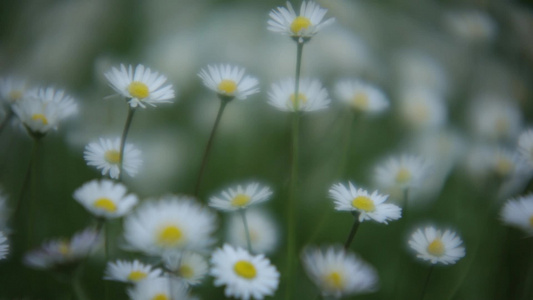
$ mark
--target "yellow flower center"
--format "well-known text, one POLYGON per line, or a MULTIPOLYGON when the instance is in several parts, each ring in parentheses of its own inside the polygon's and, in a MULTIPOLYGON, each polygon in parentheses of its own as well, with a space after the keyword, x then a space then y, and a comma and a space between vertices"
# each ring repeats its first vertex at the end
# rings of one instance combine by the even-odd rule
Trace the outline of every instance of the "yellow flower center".
POLYGON ((218 86, 219 91, 220 91, 226 94, 233 94, 237 89, 237 84, 235 81, 227 79, 222 79, 218 86))
POLYGON ((251 199, 251 197, 247 195, 243 194, 237 194, 231 201, 231 205, 234 206, 238 207, 242 207, 249 203, 249 202, 251 199))
POLYGON ((117 208, 115 204, 111 199, 104 197, 103 197, 96 200, 93 205, 95 208, 103 210, 109 212, 114 212, 118 209, 117 208))
POLYGON ((412 113, 412 117, 414 122, 419 123, 423 123, 428 121, 430 116, 429 108, 425 105, 420 104, 413 108, 412 113))
POLYGON ((23 96, 23 92, 20 90, 13 90, 9 93, 8 97, 13 101, 19 100, 23 96))
POLYGON ((48 125, 48 121, 45 115, 43 114, 37 113, 32 115, 31 119, 35 121, 41 121, 43 125, 48 125))
POLYGON ((159 293, 160 294, 156 294, 151 300, 170 300, 170 299, 167 295, 159 293))
POLYGON ((141 82, 137 81, 133 81, 128 87, 128 91, 130 95, 134 98, 138 98, 140 99, 148 97, 150 93, 147 85, 141 82))
POLYGON ((395 179, 398 184, 405 184, 409 182, 411 180, 412 176, 410 171, 404 167, 402 167, 397 173, 395 179))
POLYGON ((307 101, 307 97, 304 95, 306 94, 298 93, 298 97, 295 97, 295 93, 291 94, 290 99, 291 102, 293 107, 295 107, 295 108, 300 106, 300 104, 305 104, 307 101))
POLYGON ((241 260, 234 264, 234 270, 236 274, 246 279, 252 279, 256 277, 257 273, 255 266, 251 263, 247 261, 243 260, 241 260))
POLYGON ((373 201, 368 197, 364 196, 358 196, 352 200, 352 206, 360 210, 362 210, 366 212, 371 212, 375 210, 375 206, 373 201))
POLYGON ((134 282, 138 282, 138 281, 142 280, 147 277, 147 273, 146 273, 142 271, 135 270, 131 272, 127 278, 129 280, 134 282))
POLYGON ((301 30, 306 29, 313 24, 311 22, 308 18, 302 16, 298 16, 292 22, 290 27, 292 32, 295 34, 299 33, 301 30))
POLYGON ((437 256, 441 256, 444 254, 445 250, 444 243, 443 245, 442 241, 438 238, 434 240, 428 245, 427 250, 431 255, 437 256))
POLYGON ((332 272, 325 276, 324 280, 327 286, 332 289, 342 289, 344 286, 344 279, 342 275, 335 271, 332 272))
POLYGON ((179 273, 181 276, 182 277, 190 279, 191 278, 194 276, 194 272, 193 268, 188 265, 184 265, 186 264, 182 265, 181 265, 179 269, 179 273))
POLYGON ((69 254, 71 250, 70 249, 69 243, 65 241, 62 241, 59 243, 58 250, 62 255, 67 255, 69 254))
POLYGON ((111 164, 118 164, 120 161, 120 152, 116 150, 109 150, 104 153, 104 157, 107 162, 111 164))
POLYGON ((360 110, 364 110, 368 109, 369 103, 369 98, 367 94, 363 92, 357 92, 354 96, 352 100, 352 104, 355 108, 360 110))
POLYGON ((177 227, 173 225, 169 225, 162 229, 159 234, 158 237, 157 241, 159 245, 167 247, 170 247, 175 245, 181 241, 183 237, 183 234, 181 230, 177 227))
POLYGON ((514 164, 510 160, 503 157, 499 157, 501 158, 497 159, 496 166, 495 165, 496 171, 497 173, 502 176, 505 176, 512 172, 512 171, 514 168, 514 164))

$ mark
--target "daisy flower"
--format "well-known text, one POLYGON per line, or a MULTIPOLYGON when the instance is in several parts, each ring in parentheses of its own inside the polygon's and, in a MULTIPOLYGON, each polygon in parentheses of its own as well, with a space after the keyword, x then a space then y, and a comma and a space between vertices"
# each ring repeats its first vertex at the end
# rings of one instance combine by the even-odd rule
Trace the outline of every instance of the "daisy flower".
POLYGON ((203 251, 213 243, 214 239, 211 237, 216 228, 216 219, 214 213, 195 202, 190 198, 169 195, 161 198, 159 201, 147 201, 132 214, 126 217, 124 224, 124 236, 126 241, 133 249, 142 251, 151 255, 159 255, 173 251, 180 250, 203 251))
MULTIPOLYGON (((93 166, 102 171, 102 175, 109 174, 110 178, 118 179, 120 172, 120 148, 121 140, 120 138, 112 139, 108 139, 100 138, 98 142, 89 143, 85 148, 84 154, 84 158, 89 166, 93 166)), ((127 143, 126 142, 124 150, 123 169, 128 175, 132 176, 136 175, 139 169, 142 164, 141 153, 134 145, 127 143)))
POLYGON ((492 40, 495 37, 498 30, 496 22, 487 14, 481 11, 472 10, 470 11, 466 10, 462 11, 449 12, 445 17, 445 22, 450 32, 459 38, 469 42, 476 43, 488 41, 492 40))
POLYGON ((94 180, 84 184, 74 192, 73 198, 84 206, 91 213, 98 217, 103 217, 108 219, 121 217, 128 213, 138 201, 137 197, 135 195, 131 194, 126 195, 127 191, 126 187, 122 184, 109 180, 94 180))
POLYGON ((529 128, 529 130, 522 132, 519 137, 518 142, 518 150, 521 156, 530 166, 531 167, 533 167, 533 130, 529 128))
POLYGON ((425 88, 416 87, 416 88, 407 89, 401 93, 399 104, 399 113, 403 121, 409 126, 414 129, 433 129, 442 127, 446 123, 447 117, 447 108, 444 101, 441 97, 438 92, 425 88))
POLYGON ((318 287, 324 296, 332 296, 338 298, 343 296, 371 292, 375 290, 378 280, 377 274, 374 268, 358 257, 354 254, 346 251, 340 247, 330 246, 325 251, 312 247, 307 247, 304 251, 302 257, 304 267, 308 276, 318 287))
POLYGON ((303 1, 301 5, 299 14, 297 15, 290 2, 287 2, 287 8, 283 7, 279 7, 273 10, 269 13, 268 30, 284 34, 292 37, 296 41, 300 43, 306 42, 317 33, 322 28, 334 22, 334 18, 323 20, 326 13, 327 13, 327 9, 322 8, 314 2, 310 1, 303 1))
POLYGON ((225 296, 238 298, 244 300, 248 300, 253 297, 255 299, 260 300, 267 296, 272 296, 277 289, 279 282, 279 273, 277 270, 264 255, 252 255, 242 248, 234 248, 226 243, 222 248, 216 249, 213 253, 211 259, 212 267, 210 274, 215 277, 214 286, 220 286, 225 285, 225 296))
POLYGON ((383 111, 389 107, 389 101, 383 92, 375 86, 359 80, 352 80, 346 79, 336 83, 335 90, 337 96, 342 102, 347 104, 357 111, 372 113, 378 113, 383 111))
POLYGON ((450 230, 445 230, 444 233, 432 226, 430 226, 423 229, 420 228, 415 231, 408 242, 410 247, 417 252, 417 257, 428 261, 432 264, 442 263, 443 264, 455 264, 460 259, 465 256, 465 248, 461 246, 462 242, 461 238, 454 232, 450 230))
POLYGON ((400 188, 405 189, 419 186, 427 174, 428 167, 425 161, 420 157, 412 155, 401 155, 403 156, 389 158, 388 160, 381 164, 375 169, 376 179, 379 185, 387 189, 394 188, 400 188))
POLYGON ((205 86, 214 91, 224 100, 232 100, 234 97, 240 100, 244 100, 249 96, 259 92, 258 81, 256 78, 246 75, 245 77, 245 69, 237 66, 225 65, 220 64, 212 66, 208 64, 207 69, 202 69, 198 75, 202 79, 205 86))
POLYGON ((155 268, 152 265, 144 264, 137 260, 134 260, 133 262, 117 260, 116 262, 108 262, 107 267, 105 271, 105 275, 104 279, 124 282, 133 283, 137 283, 143 280, 156 278, 160 277, 162 273, 161 269, 155 268))
POLYGON ((127 290, 127 294, 131 300, 169 300, 174 299, 185 300, 189 299, 187 287, 179 281, 174 278, 159 277, 157 278, 152 278, 140 281, 134 287, 127 290))
POLYGON ((374 220, 378 222, 387 224, 391 220, 398 220, 401 216, 401 208, 393 204, 384 203, 388 197, 387 195, 380 195, 376 190, 371 194, 365 190, 360 188, 358 189, 349 181, 347 187, 340 183, 334 185, 329 190, 329 194, 330 198, 334 199, 335 209, 341 211, 355 211, 359 212, 359 222, 367 220, 374 220))
POLYGON ((203 256, 197 253, 191 252, 171 252, 163 256, 163 260, 166 268, 171 271, 180 278, 187 284, 192 285, 196 285, 200 284, 203 279, 208 272, 209 268, 207 261, 203 256))
POLYGON ((19 100, 23 98, 27 90, 27 85, 26 81, 18 78, 12 77, 8 77, 0 80, 0 94, 3 100, 8 104, 14 104, 19 100))
POLYGON ((514 99, 493 95, 484 95, 477 97, 470 108, 470 120, 472 129, 476 136, 489 141, 503 141, 514 140, 520 133, 522 125, 522 114, 514 99))
POLYGON ((528 195, 514 199, 508 200, 504 205, 501 212, 501 216, 504 223, 511 226, 519 228, 530 234, 533 234, 533 194, 528 195))
MULTIPOLYGON (((250 236, 251 248, 257 253, 272 253, 277 247, 279 239, 279 233, 278 226, 271 217, 271 216, 257 209, 247 210, 247 223, 250 236)), ((247 240, 246 233, 242 219, 239 215, 232 215, 226 233, 227 240, 232 246, 247 248, 247 240)))
POLYGON ((5 259, 9 252, 9 246, 7 238, 1 230, 0 233, 0 260, 5 259))
POLYGON ((208 205, 222 211, 235 211, 239 209, 243 209, 255 204, 261 203, 268 200, 272 194, 272 192, 269 187, 263 186, 258 183, 250 183, 243 186, 239 185, 235 187, 231 187, 221 192, 219 195, 211 197, 208 205))
POLYGON ((167 79, 164 75, 160 75, 158 72, 154 72, 140 64, 136 66, 134 72, 131 64, 127 68, 121 63, 120 70, 114 67, 109 71, 104 74, 113 89, 119 94, 127 98, 129 103, 132 108, 140 107, 145 108, 145 103, 155 107, 158 103, 171 103, 175 95, 174 90, 171 84, 164 85, 167 79))
POLYGON ((489 159, 488 163, 492 171, 500 177, 504 178, 508 177, 522 169, 524 167, 521 165, 522 161, 520 159, 519 154, 513 151, 506 150, 501 148, 496 148, 498 149, 493 150, 491 154, 488 158, 489 159))
POLYGON ((319 80, 313 79, 301 79, 299 87, 298 97, 294 96, 295 78, 288 78, 272 85, 270 91, 268 92, 269 104, 282 111, 305 111, 309 112, 324 109, 328 107, 330 100, 326 89, 322 87, 322 85, 319 80))

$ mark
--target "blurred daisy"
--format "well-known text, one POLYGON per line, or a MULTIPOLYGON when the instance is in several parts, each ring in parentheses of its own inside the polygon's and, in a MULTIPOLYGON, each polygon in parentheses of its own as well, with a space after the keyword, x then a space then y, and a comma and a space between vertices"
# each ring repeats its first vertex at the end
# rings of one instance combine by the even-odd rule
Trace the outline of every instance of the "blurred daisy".
POLYGON ((131 300, 169 300, 173 299, 180 300, 189 300, 187 287, 179 281, 173 278, 160 277, 158 278, 152 278, 138 282, 134 287, 127 290, 127 294, 131 300))
POLYGON ((259 92, 258 81, 256 78, 246 75, 245 77, 245 69, 237 66, 225 65, 208 65, 207 69, 202 69, 198 75, 202 79, 205 86, 214 91, 224 100, 232 100, 234 97, 242 101, 251 95, 259 92))
POLYGON ((378 222, 387 224, 391 220, 398 220, 401 216, 401 208, 393 204, 384 203, 388 197, 387 195, 380 195, 376 190, 371 194, 365 190, 360 188, 358 189, 349 181, 347 187, 340 183, 334 185, 329 190, 329 194, 330 198, 334 199, 335 209, 341 211, 355 211, 359 212, 359 221, 374 220, 378 222))
POLYGON ((242 248, 234 248, 226 244, 222 248, 216 249, 213 253, 211 258, 212 268, 210 274, 215 277, 214 286, 220 286, 225 285, 225 296, 238 298, 244 300, 248 300, 252 298, 260 300, 267 296, 273 296, 279 284, 279 273, 275 267, 271 265, 269 260, 262 255, 252 255, 242 248))
POLYGON ((341 101, 351 106, 354 110, 362 112, 375 113, 381 112, 389 107, 389 102, 384 93, 379 89, 373 85, 367 83, 359 80, 352 80, 346 79, 336 83, 335 90, 337 96, 341 101))
POLYGON ((509 101, 512 99, 500 98, 492 95, 479 97, 474 101, 470 109, 470 114, 471 126, 475 134, 482 139, 491 141, 514 140, 520 133, 522 121, 522 114, 519 108, 514 101, 509 101))
POLYGON ((533 194, 528 195, 514 199, 508 200, 504 205, 501 212, 501 216, 504 223, 511 226, 519 228, 523 230, 529 234, 533 234, 533 194))
MULTIPOLYGON (((277 248, 279 237, 279 232, 277 224, 274 221, 269 215, 259 210, 253 209, 246 212, 247 218, 247 223, 250 235, 250 240, 252 248, 256 253, 271 253, 277 248)), ((247 248, 247 240, 246 233, 242 219, 239 215, 232 215, 226 233, 227 240, 232 246, 247 248)))
POLYGON ((98 217, 103 217, 108 219, 121 217, 130 212, 133 206, 137 204, 138 200, 136 196, 132 194, 126 195, 127 191, 126 187, 122 184, 109 180, 94 180, 84 184, 74 192, 73 198, 84 206, 91 213, 98 217))
POLYGON ((282 111, 307 111, 307 112, 319 110, 327 108, 330 102, 328 94, 325 88, 323 88, 319 80, 313 79, 300 79, 299 94, 296 98, 294 94, 295 84, 295 78, 288 78, 272 85, 270 91, 268 92, 269 104, 282 111))
MULTIPOLYGON (((120 172, 120 148, 121 140, 120 138, 112 139, 108 139, 100 138, 98 142, 94 142, 90 143, 85 147, 84 158, 89 166, 95 166, 97 169, 102 170, 102 175, 109 174, 110 178, 118 179, 120 172)), ((137 149, 133 144, 126 143, 124 150, 123 168, 128 175, 132 176, 136 175, 142 163, 141 155, 141 151, 137 149)))
POLYGON ((446 124, 447 116, 447 108, 444 101, 437 92, 424 88, 410 88, 402 92, 400 96, 399 107, 399 113, 403 121, 409 126, 414 129, 433 129, 441 127, 446 124))
POLYGON ((497 25, 489 15, 481 11, 470 11, 467 10, 463 11, 457 11, 448 13, 445 17, 445 22, 451 33, 460 38, 470 42, 484 42, 492 40, 495 36, 497 31, 497 25))
POLYGON ((160 255, 172 251, 180 250, 205 251, 214 241, 212 235, 216 228, 216 219, 214 214, 210 211, 194 201, 190 198, 169 195, 161 198, 159 201, 146 201, 142 206, 138 207, 134 214, 127 216, 124 223, 124 236, 126 241, 133 249, 142 251, 151 255, 160 255))
POLYGON ((203 256, 197 253, 191 252, 171 252, 163 256, 163 260, 166 268, 171 271, 180 278, 186 283, 190 285, 196 285, 200 284, 203 279, 208 272, 209 268, 207 261, 203 256))
POLYGON ((324 296, 332 296, 338 298, 349 295, 371 292, 375 290, 378 280, 377 274, 374 268, 355 255, 339 247, 329 247, 324 251, 313 247, 309 247, 304 250, 302 257, 304 267, 308 276, 318 287, 324 296))
POLYGON ((7 238, 1 230, 0 233, 0 260, 5 259, 9 252, 9 246, 7 238))
POLYGON ((221 192, 219 195, 211 197, 209 201, 209 206, 224 211, 234 211, 240 209, 246 208, 249 206, 267 201, 272 194, 272 192, 269 187, 263 186, 257 183, 250 183, 243 186, 239 185, 235 187, 231 187, 221 192))
POLYGON ((144 264, 137 260, 134 260, 133 262, 117 260, 116 262, 108 262, 107 267, 105 273, 104 279, 124 282, 133 283, 137 283, 143 280, 156 278, 160 277, 162 273, 161 269, 155 268, 152 265, 144 264))
POLYGON ((26 81, 18 78, 12 77, 7 77, 0 80, 0 94, 5 103, 10 105, 15 103, 19 100, 23 98, 27 90, 27 85, 26 81))
POLYGON ((150 68, 146 68, 141 64, 137 65, 134 72, 130 64, 127 68, 121 63, 120 70, 114 67, 109 71, 104 74, 113 89, 121 95, 127 98, 129 103, 132 108, 140 107, 145 108, 145 103, 155 107, 158 103, 171 103, 175 95, 174 90, 171 84, 164 85, 167 79, 164 75, 161 75, 157 72, 152 72, 150 68))
POLYGON ((387 189, 392 188, 400 188, 405 189, 415 187, 421 184, 427 174, 428 167, 425 161, 420 157, 412 155, 401 155, 403 156, 389 158, 389 159, 377 167, 375 172, 376 180, 380 186, 387 189))
POLYGON ((517 172, 524 167, 520 164, 522 163, 519 156, 516 152, 505 150, 501 148, 498 148, 493 150, 491 154, 488 158, 488 163, 490 170, 501 178, 506 178, 517 172))
POLYGON ((529 130, 522 132, 519 137, 518 142, 518 150, 520 154, 524 161, 525 161, 531 166, 529 167, 533 167, 533 130, 529 129, 529 130))
POLYGON ((323 20, 326 13, 327 13, 327 9, 322 8, 312 1, 303 1, 301 5, 299 14, 297 15, 290 2, 287 2, 287 8, 283 7, 279 7, 273 10, 269 13, 268 30, 288 35, 300 43, 306 42, 318 32, 322 28, 334 22, 334 18, 323 20))
POLYGON ((428 261, 432 264, 442 263, 443 264, 455 264, 460 259, 465 256, 465 248, 461 246, 462 242, 461 238, 454 232, 450 230, 446 230, 443 234, 440 229, 438 230, 434 227, 430 226, 423 229, 419 228, 412 234, 408 243, 411 248, 417 252, 417 257, 428 261))

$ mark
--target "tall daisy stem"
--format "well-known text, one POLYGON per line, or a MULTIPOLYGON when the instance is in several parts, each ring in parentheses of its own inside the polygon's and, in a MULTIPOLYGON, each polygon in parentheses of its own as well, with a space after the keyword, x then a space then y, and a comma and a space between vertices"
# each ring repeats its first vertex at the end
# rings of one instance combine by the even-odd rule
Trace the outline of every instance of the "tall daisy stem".
POLYGON ((432 265, 429 269, 425 282, 424 286, 423 287, 420 299, 423 300, 425 296, 426 291, 429 283, 432 272, 434 268, 434 265, 432 265))
POLYGON ((210 151, 211 150, 215 134, 219 125, 222 115, 226 106, 229 102, 229 100, 221 99, 220 105, 210 136, 204 152, 202 162, 196 183, 194 194, 195 197, 198 197, 201 184, 203 176, 207 163, 210 151))
POLYGON ((407 212, 409 196, 409 190, 408 188, 404 188, 403 193, 403 200, 402 215, 402 219, 406 220, 407 216, 407 212))
POLYGON ((11 120, 14 115, 14 114, 12 110, 13 109, 9 109, 5 117, 0 124, 0 135, 3 131, 3 130, 5 127, 11 120))
POLYGON ((123 162, 125 146, 126 140, 135 111, 135 109, 128 105, 128 113, 126 121, 123 132, 121 137, 120 152, 120 164, 119 162, 120 170, 118 180, 122 182, 123 170, 123 162))
POLYGON ((240 208, 239 211, 240 214, 243 222, 245 233, 248 251, 252 254, 251 238, 249 229, 246 217, 246 213, 245 209, 240 208))
POLYGON ((354 222, 351 229, 348 237, 345 243, 344 244, 344 249, 349 249, 352 242, 356 234, 360 224, 359 217, 360 213, 358 212, 354 212, 353 217, 354 215, 354 222))
POLYGON ((29 249, 32 245, 32 235, 35 229, 34 226, 34 221, 36 213, 37 197, 37 193, 36 189, 37 181, 38 154, 40 143, 39 138, 34 138, 34 145, 32 153, 30 177, 30 198, 28 202, 28 223, 27 228, 28 232, 27 239, 27 245, 29 249))

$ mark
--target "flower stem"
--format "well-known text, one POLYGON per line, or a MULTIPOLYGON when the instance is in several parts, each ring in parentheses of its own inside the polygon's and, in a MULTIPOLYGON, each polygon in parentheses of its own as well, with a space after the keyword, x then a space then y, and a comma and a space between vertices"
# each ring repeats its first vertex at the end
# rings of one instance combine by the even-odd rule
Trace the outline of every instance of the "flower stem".
POLYGON ((73 275, 72 280, 72 286, 74 293, 76 299, 81 300, 87 300, 89 299, 87 295, 83 289, 81 282, 81 277, 82 269, 83 269, 80 265, 73 275))
POLYGON ((406 187, 403 191, 403 200, 402 215, 402 219, 406 220, 407 216, 407 211, 409 196, 409 189, 407 188, 406 187))
POLYGON ((200 188, 203 176, 207 163, 209 154, 212 147, 213 140, 221 119, 221 117, 227 104, 229 103, 229 100, 221 99, 220 105, 210 136, 204 152, 202 162, 196 184, 194 192, 194 196, 198 198, 200 188))
POLYGON ((352 242, 358 229, 360 224, 359 217, 360 213, 358 212, 354 212, 353 217, 354 215, 354 222, 351 229, 348 237, 345 243, 344 244, 344 249, 347 250, 349 249, 352 242))
POLYGON ((36 187, 37 181, 36 177, 38 172, 37 173, 38 157, 38 149, 40 144, 40 140, 38 138, 34 138, 34 146, 32 152, 31 167, 30 165, 31 170, 30 181, 30 198, 28 202, 28 211, 29 209, 28 218, 28 223, 27 227, 28 233, 27 238, 27 242, 28 250, 32 245, 32 235, 34 231, 34 223, 37 200, 37 195, 36 187))
POLYGON ((434 265, 431 265, 428 272, 425 282, 425 283, 423 287, 422 292, 420 299, 423 300, 428 286, 429 280, 430 282, 430 277, 434 268, 434 265))
POLYGON ((120 152, 120 164, 119 162, 120 170, 118 180, 118 181, 122 181, 123 171, 123 162, 125 145, 130 126, 135 112, 135 109, 128 105, 128 113, 126 121, 123 132, 121 137, 120 152))
POLYGON ((245 209, 239 209, 239 212, 241 215, 244 227, 247 245, 248 250, 251 254, 252 253, 251 238, 249 229, 246 217, 246 213, 245 209))
POLYGON ((11 120, 14 115, 13 110, 9 108, 7 113, 5 117, 0 124, 0 135, 3 131, 3 130, 5 127, 11 120))

